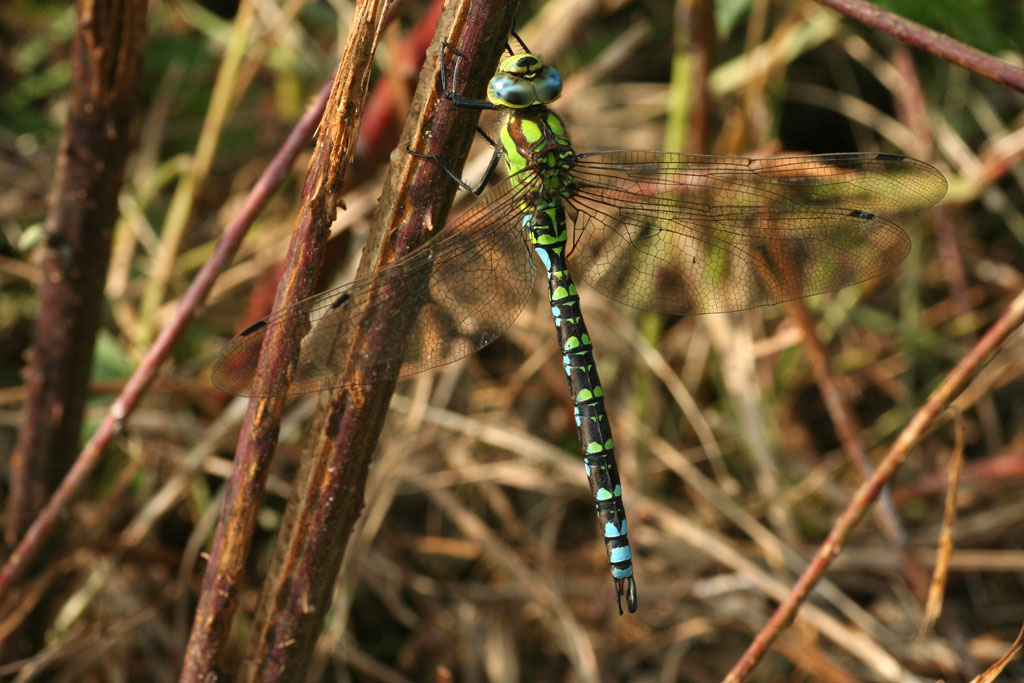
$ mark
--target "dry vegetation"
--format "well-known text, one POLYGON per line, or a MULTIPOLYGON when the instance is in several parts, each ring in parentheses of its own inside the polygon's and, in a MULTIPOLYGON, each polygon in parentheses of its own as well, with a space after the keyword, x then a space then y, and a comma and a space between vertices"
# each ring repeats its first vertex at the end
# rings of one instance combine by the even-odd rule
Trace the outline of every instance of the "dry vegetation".
MULTIPOLYGON (((697 36, 713 49, 708 85, 709 131, 704 151, 721 154, 852 151, 898 152, 928 160, 944 172, 951 187, 942 205, 905 225, 915 244, 907 261, 885 277, 792 306, 705 317, 663 318, 582 292, 616 437, 640 596, 640 612, 619 617, 576 441, 572 411, 542 287, 505 336, 472 358, 400 383, 369 474, 363 513, 354 531, 309 674, 310 680, 714 681, 729 672, 800 574, 866 475, 854 459, 859 451, 877 463, 934 389, 1021 292, 1024 281, 1024 96, 904 46, 811 2, 754 3, 715 35, 697 36), (816 368, 807 332, 813 331, 826 364, 816 368)), ((2 598, 1 639, 34 623, 36 649, 11 648, 0 674, 23 680, 174 680, 179 670, 245 403, 214 390, 207 370, 217 351, 240 328, 266 312, 276 264, 285 251, 309 157, 303 153, 251 232, 69 514, 55 544, 2 598)), ((805 605, 752 674, 750 680, 968 680, 1008 651, 1024 619, 1024 342, 1017 330, 994 352, 911 450, 880 505, 866 514, 805 605), (964 446, 941 614, 933 624, 923 605, 937 558, 959 428, 964 446)), ((232 22, 184 1, 151 8, 140 134, 122 195, 84 429, 90 434, 133 369, 296 118, 336 64, 349 6, 257 3, 250 43, 232 72, 218 74, 232 22), (169 278, 161 283, 155 268, 176 192, 189 177, 196 182, 169 278), (231 93, 222 119, 208 109, 215 83, 231 93), (189 164, 215 139, 208 173, 189 164)), ((667 149, 677 144, 687 93, 672 52, 686 33, 673 2, 527 3, 518 20, 524 40, 567 76, 561 112, 579 149, 667 149)), ((17 4, 0 10, 0 35, 20 36, 0 51, 5 91, 0 97, 0 453, 13 448, 25 396, 17 376, 35 317, 33 260, 59 140, 70 12, 17 4)), ((248 644, 249 626, 318 396, 289 402, 223 666, 233 672, 248 644)), ((350 276, 365 238, 390 146, 359 158, 343 198, 328 268, 350 276)), ((380 45, 379 67, 398 64, 400 45, 426 3, 406 2, 380 45)), ((1023 58, 996 37, 984 47, 1019 65, 1023 58)), ((489 151, 482 144, 463 175, 476 179, 489 151)), ((1005 680, 1024 679, 1018 662, 1005 680)))

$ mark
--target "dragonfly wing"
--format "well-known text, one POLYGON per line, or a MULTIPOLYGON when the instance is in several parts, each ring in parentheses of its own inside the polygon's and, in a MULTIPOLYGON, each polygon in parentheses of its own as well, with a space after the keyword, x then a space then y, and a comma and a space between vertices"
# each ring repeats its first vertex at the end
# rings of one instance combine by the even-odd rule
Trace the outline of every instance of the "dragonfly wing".
POLYGON ((580 155, 575 172, 584 183, 592 181, 599 187, 610 186, 641 195, 670 196, 693 207, 739 207, 812 206, 863 210, 893 220, 924 210, 937 203, 945 194, 948 185, 941 172, 924 162, 897 154, 860 153, 813 155, 770 158, 753 158, 680 154, 652 151, 616 151, 580 155))
POLYGON ((351 385, 368 385, 392 376, 403 377, 458 360, 489 344, 506 330, 524 308, 535 278, 535 265, 521 227, 520 190, 507 181, 492 189, 466 212, 447 225, 441 235, 369 277, 327 291, 276 312, 243 331, 224 348, 212 367, 213 383, 230 394, 261 396, 273 393, 298 394, 351 385), (265 337, 282 329, 301 336, 300 355, 288 388, 278 390, 257 375, 259 356, 265 337), (342 375, 349 365, 356 370, 354 375, 342 375))
POLYGON ((884 216, 898 217, 936 202, 945 191, 945 180, 927 164, 894 155, 851 155, 755 160, 648 152, 616 152, 583 156, 574 171, 579 183, 574 199, 571 263, 575 274, 610 298, 638 308, 676 314, 707 313, 740 310, 826 292, 880 275, 903 259, 911 246, 905 231, 884 216))

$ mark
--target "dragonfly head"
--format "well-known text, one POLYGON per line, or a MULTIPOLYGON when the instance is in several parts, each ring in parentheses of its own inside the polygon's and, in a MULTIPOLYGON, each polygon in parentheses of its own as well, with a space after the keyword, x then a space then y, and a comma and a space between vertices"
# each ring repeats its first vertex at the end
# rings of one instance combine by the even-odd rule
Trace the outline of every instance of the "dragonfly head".
POLYGON ((538 56, 530 53, 521 53, 509 57, 502 61, 495 76, 488 82, 487 99, 496 106, 520 109, 538 105, 545 105, 555 101, 562 93, 562 79, 557 70, 544 64, 538 56))

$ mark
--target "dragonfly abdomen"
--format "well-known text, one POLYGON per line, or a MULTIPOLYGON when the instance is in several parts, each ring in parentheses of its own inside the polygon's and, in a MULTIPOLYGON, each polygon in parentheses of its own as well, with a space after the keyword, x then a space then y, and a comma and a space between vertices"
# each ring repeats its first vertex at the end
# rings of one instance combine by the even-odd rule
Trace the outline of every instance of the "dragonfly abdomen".
POLYGON ((564 206, 552 198, 537 198, 537 203, 524 222, 530 233, 531 243, 546 269, 550 303, 568 384, 572 397, 579 441, 619 600, 624 596, 630 613, 637 609, 637 595, 632 566, 625 511, 621 496, 621 487, 615 462, 613 437, 603 398, 603 391, 598 374, 591 340, 580 310, 580 299, 567 267, 566 256, 566 220, 564 206))

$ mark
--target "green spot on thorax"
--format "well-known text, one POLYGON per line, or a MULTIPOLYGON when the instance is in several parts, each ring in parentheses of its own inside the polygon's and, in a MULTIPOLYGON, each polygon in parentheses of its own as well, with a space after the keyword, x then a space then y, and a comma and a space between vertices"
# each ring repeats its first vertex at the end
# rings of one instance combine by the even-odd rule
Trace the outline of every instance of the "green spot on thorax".
MULTIPOLYGON (((565 129, 563 123, 557 115, 549 111, 547 114, 547 125, 556 136, 565 136, 565 129)), ((566 139, 566 145, 568 142, 566 139)))
POLYGON ((542 132, 539 126, 533 121, 526 119, 519 119, 518 123, 524 137, 528 143, 533 144, 542 139, 542 132))

